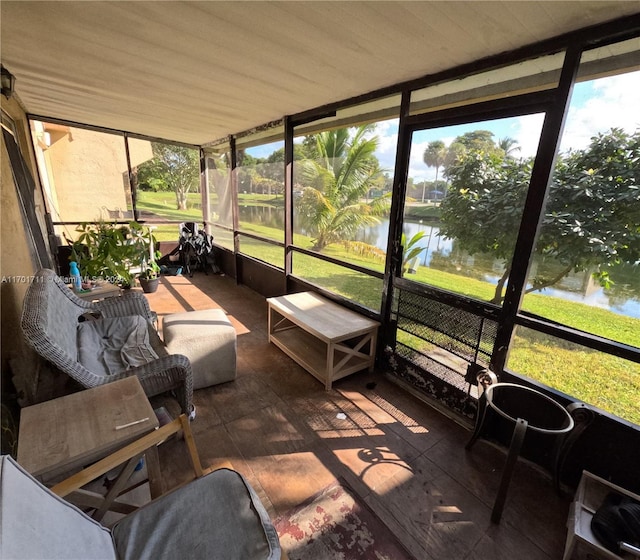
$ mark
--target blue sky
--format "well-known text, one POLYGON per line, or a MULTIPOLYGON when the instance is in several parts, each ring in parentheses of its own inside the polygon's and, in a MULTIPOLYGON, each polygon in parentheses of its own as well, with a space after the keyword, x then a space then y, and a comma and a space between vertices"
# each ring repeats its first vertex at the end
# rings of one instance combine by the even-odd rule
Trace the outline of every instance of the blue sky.
MULTIPOLYGON (((614 127, 624 128, 628 133, 640 129, 640 71, 637 71, 577 84, 574 89, 560 149, 564 150, 586 148, 592 136, 599 132, 605 132, 614 127)), ((495 141, 507 137, 514 138, 522 149, 516 154, 526 157, 535 155, 543 120, 543 114, 520 117, 416 132, 412 140, 412 145, 409 176, 416 181, 435 178, 435 169, 427 167, 421 159, 428 142, 441 138, 448 146, 456 136, 474 130, 483 129, 493 131, 495 141)), ((378 122, 375 133, 380 141, 376 154, 383 167, 391 172, 394 168, 398 127, 398 119, 378 122)), ((247 152, 256 157, 265 157, 282 146, 281 142, 249 148, 247 152)))
POLYGON ((275 151, 283 147, 285 142, 279 141, 277 142, 271 143, 253 147, 247 149, 246 152, 252 156, 258 158, 262 158, 266 157, 270 155, 275 151))
MULTIPOLYGON (((622 128, 628 132, 633 132, 640 129, 640 71, 629 73, 576 84, 574 89, 561 143, 560 151, 585 148, 589 144, 591 137, 600 132, 605 132, 614 127, 622 128)), ((507 136, 516 139, 522 150, 517 154, 527 157, 535 155, 543 120, 543 115, 530 115, 528 116, 473 124, 428 131, 421 131, 415 134, 413 139, 409 175, 416 180, 435 178, 435 169, 426 167, 421 158, 428 142, 440 138, 447 145, 459 134, 478 129, 492 130, 496 141, 507 136)))

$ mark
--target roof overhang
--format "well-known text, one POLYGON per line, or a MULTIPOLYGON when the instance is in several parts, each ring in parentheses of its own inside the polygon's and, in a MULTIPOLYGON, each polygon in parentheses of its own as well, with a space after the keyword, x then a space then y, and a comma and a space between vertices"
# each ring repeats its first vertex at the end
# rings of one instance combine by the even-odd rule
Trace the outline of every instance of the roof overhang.
POLYGON ((291 1, 81 2, 73 1, 31 2, 4 0, 0 3, 2 62, 16 77, 16 92, 28 113, 198 145, 298 113, 466 64, 577 30, 638 13, 637 3, 621 1, 461 1, 369 1, 359 2, 291 1))

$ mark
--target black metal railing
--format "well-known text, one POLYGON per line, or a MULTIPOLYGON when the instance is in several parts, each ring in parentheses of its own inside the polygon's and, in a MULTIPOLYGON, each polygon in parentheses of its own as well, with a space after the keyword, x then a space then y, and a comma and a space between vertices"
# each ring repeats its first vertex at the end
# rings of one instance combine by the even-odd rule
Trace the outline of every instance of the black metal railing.
POLYGON ((404 281, 401 286, 396 286, 394 293, 394 323, 397 330, 393 347, 387 348, 385 353, 392 373, 422 392, 441 401, 449 407, 471 417, 475 409, 475 375, 478 370, 489 366, 498 328, 498 308, 476 302, 460 300, 454 296, 421 286, 411 287, 404 281))

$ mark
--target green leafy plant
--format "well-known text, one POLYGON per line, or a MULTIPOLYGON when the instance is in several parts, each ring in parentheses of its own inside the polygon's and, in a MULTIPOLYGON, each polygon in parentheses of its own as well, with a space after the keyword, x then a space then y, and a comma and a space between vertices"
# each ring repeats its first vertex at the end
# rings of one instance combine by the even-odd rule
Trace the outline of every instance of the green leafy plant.
POLYGON ((138 277, 151 280, 158 277, 160 270, 157 260, 161 256, 159 251, 156 250, 157 245, 157 241, 152 232, 151 228, 147 228, 136 222, 129 223, 130 230, 128 243, 132 248, 132 258, 135 267, 139 269, 138 277))
POLYGON ((96 223, 82 223, 75 229, 79 234, 76 240, 72 243, 70 260, 77 262, 82 276, 91 280, 100 279, 106 279, 114 283, 131 286, 132 277, 130 273, 131 248, 126 244, 128 227, 114 223, 98 222, 96 223))
POLYGON ((160 267, 155 260, 149 262, 139 275, 139 278, 143 278, 149 280, 157 278, 160 272, 160 267))
MULTIPOLYGON (((631 134, 614 128, 592 138, 588 147, 558 154, 535 250, 536 255, 549 265, 540 266, 525 293, 540 291, 555 285, 572 272, 593 271, 592 276, 605 288, 612 288, 611 268, 624 263, 632 266, 640 260, 640 194, 638 186, 640 179, 640 129, 631 134)), ((466 149, 447 165, 445 174, 451 183, 441 207, 440 236, 457 241, 460 248, 471 254, 486 253, 505 262, 503 274, 496 285, 492 303, 502 303, 516 242, 533 167, 533 158, 517 160, 491 144, 479 134, 481 150, 476 140, 466 143, 466 149)))
POLYGON ((78 262, 82 277, 92 279, 104 279, 124 287, 130 287, 133 283, 136 270, 157 274, 160 270, 156 262, 157 255, 152 249, 155 245, 155 240, 150 231, 137 222, 131 221, 126 225, 115 223, 101 222, 80 224, 76 229, 79 234, 77 239, 71 245, 71 253, 70 260, 78 262))
POLYGON ((376 180, 382 176, 382 170, 374 153, 378 145, 378 137, 368 138, 367 134, 373 130, 370 125, 363 125, 351 131, 345 128, 326 131, 315 135, 315 158, 299 161, 300 180, 304 187, 296 208, 297 216, 301 224, 314 239, 312 250, 322 252, 328 245, 351 239, 362 227, 377 225, 390 206, 390 195, 386 194, 365 202, 368 192, 377 185, 376 180))
POLYGON ((425 231, 420 231, 415 234, 407 241, 406 234, 402 232, 401 242, 403 250, 402 273, 405 274, 411 263, 420 256, 421 253, 426 250, 426 247, 422 247, 418 246, 419 241, 423 239, 426 235, 425 231))

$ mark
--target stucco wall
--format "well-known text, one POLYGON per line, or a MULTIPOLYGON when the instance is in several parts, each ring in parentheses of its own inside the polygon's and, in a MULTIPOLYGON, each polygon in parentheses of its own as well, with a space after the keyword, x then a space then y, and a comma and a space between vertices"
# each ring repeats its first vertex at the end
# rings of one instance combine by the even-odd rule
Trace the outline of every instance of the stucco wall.
MULTIPOLYGON (((131 202, 129 194, 129 180, 124 139, 122 135, 98 132, 80 128, 48 123, 35 123, 36 149, 41 162, 46 165, 45 190, 48 194, 49 205, 54 221, 77 222, 130 218, 131 202)), ((151 142, 134 140, 129 142, 131 164, 135 166, 153 157, 151 142)), ((67 231, 68 235, 73 236, 73 231, 67 231)))
MULTIPOLYGON (((41 364, 23 341, 20 329, 20 318, 23 299, 29 284, 29 278, 36 272, 37 262, 28 240, 18 196, 4 139, 3 140, 0 154, 1 166, 0 204, 0 274, 2 278, 0 297, 1 336, 0 345, 3 399, 6 393, 14 393, 14 384, 22 403, 26 404, 34 399, 37 383, 42 371, 41 364), (12 386, 11 382, 12 374, 15 378, 12 386)), ((25 114, 16 100, 7 100, 2 96, 1 103, 2 109, 15 121, 18 131, 18 143, 36 181, 38 176, 35 170, 33 154, 29 149, 28 126, 25 114)), ((44 205, 38 188, 34 194, 38 218, 44 221, 44 205)))
POLYGON ((45 152, 46 159, 49 169, 49 180, 57 195, 58 212, 62 221, 91 221, 109 217, 100 215, 101 208, 126 211, 127 205, 124 187, 128 179, 123 137, 74 128, 65 133, 51 134, 52 143, 45 152))

